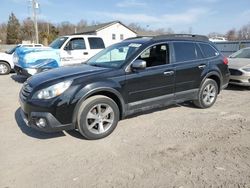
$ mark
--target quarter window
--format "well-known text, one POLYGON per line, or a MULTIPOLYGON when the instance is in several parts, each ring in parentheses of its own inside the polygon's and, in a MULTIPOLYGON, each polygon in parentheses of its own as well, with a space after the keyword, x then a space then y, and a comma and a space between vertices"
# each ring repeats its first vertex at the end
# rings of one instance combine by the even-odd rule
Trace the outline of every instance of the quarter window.
POLYGON ((216 56, 218 52, 210 45, 208 44, 200 43, 200 46, 206 58, 207 57, 212 57, 216 56))
POLYGON ((175 42, 174 45, 175 57, 177 62, 186 61, 194 60, 197 59, 201 59, 202 57, 201 52, 199 48, 195 43, 189 42, 175 42))

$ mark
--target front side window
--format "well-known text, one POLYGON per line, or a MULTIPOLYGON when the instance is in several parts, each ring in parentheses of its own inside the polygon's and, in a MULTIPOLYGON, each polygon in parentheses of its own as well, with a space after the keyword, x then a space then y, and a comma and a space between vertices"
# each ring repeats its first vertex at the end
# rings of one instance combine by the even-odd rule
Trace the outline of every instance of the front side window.
POLYGON ((112 40, 116 40, 116 34, 112 34, 112 40))
POLYGON ((105 48, 103 40, 100 38, 94 37, 90 37, 89 39, 88 37, 89 45, 90 45, 90 49, 101 49, 105 48))
POLYGON ((141 44, 139 43, 134 43, 124 42, 122 43, 114 44, 103 50, 91 58, 87 63, 88 64, 94 66, 106 67, 113 68, 118 68, 124 64, 126 60, 140 48, 141 44))
POLYGON ((73 38, 75 39, 71 39, 69 43, 70 47, 70 50, 79 50, 86 49, 85 42, 83 38, 73 38))
POLYGON ((138 59, 146 61, 146 66, 149 67, 157 66, 167 64, 169 63, 169 48, 167 44, 160 44, 151 47, 142 52, 138 59))
POLYGON ((173 43, 175 54, 176 62, 188 61, 197 59, 201 59, 202 57, 201 52, 199 48, 195 43, 191 42, 174 42, 174 45, 173 43))

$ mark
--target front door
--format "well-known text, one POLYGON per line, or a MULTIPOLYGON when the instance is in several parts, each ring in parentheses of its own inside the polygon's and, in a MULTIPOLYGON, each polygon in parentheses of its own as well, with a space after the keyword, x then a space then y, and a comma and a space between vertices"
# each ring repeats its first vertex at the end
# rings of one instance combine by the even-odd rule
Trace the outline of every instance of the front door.
POLYGON ((66 45, 64 49, 60 51, 61 60, 61 64, 64 66, 70 65, 77 64, 84 62, 84 61, 88 60, 89 57, 88 50, 87 50, 84 38, 72 38, 66 45))
POLYGON ((170 63, 169 56, 169 48, 168 44, 159 44, 151 47, 145 50, 137 59, 146 61, 147 65, 145 69, 136 71, 131 70, 126 76, 126 82, 127 100, 129 110, 133 110, 140 109, 144 108, 148 106, 157 106, 166 102, 172 102, 174 95, 174 82, 175 72, 173 67, 170 63))

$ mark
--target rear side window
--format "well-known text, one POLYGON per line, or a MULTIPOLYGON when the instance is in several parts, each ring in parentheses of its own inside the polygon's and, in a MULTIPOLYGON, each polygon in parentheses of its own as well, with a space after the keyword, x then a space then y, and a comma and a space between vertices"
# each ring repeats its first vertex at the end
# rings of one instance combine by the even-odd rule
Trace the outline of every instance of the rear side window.
POLYGON ((105 46, 103 40, 101 38, 91 37, 92 38, 88 38, 89 43, 90 47, 90 49, 101 49, 105 48, 105 46))
POLYGON ((202 55, 200 49, 195 43, 189 42, 176 42, 172 45, 174 46, 175 56, 177 62, 188 61, 192 60, 201 59, 202 57, 202 55))
POLYGON ((207 44, 201 43, 199 44, 203 52, 205 57, 213 57, 217 56, 218 53, 211 45, 207 44))

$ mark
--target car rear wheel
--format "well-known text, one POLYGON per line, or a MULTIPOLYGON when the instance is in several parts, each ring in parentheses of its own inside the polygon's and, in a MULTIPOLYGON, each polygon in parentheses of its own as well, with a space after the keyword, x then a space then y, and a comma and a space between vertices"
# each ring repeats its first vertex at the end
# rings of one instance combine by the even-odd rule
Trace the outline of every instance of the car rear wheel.
POLYGON ((198 99, 194 101, 193 101, 196 106, 200 108, 208 108, 212 106, 215 102, 217 98, 218 92, 218 86, 216 82, 212 79, 206 79, 201 86, 198 95, 198 99))
POLYGON ((111 98, 104 96, 100 95, 96 95, 89 98, 82 102, 79 109, 77 118, 78 128, 79 132, 87 139, 93 140, 96 139, 100 139, 105 137, 112 133, 113 131, 116 127, 119 120, 119 109, 117 105, 111 98))
POLYGON ((0 62, 0 75, 2 75, 9 74, 11 69, 10 68, 9 64, 5 62, 0 62))

